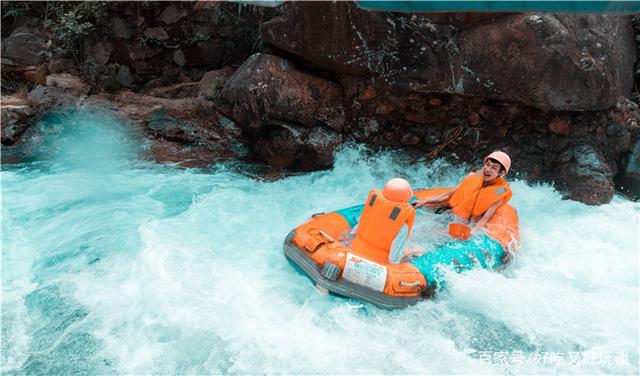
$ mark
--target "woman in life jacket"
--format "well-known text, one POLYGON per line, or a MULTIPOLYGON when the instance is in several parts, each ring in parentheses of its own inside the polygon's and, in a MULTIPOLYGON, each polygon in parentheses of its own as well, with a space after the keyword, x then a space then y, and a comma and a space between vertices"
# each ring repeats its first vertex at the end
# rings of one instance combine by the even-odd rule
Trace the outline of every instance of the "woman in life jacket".
POLYGON ((471 234, 483 228, 495 213, 497 209, 506 204, 512 195, 510 188, 503 176, 507 174, 511 165, 510 157, 502 151, 495 151, 484 158, 484 164, 481 169, 466 176, 458 186, 445 193, 423 200, 419 200, 415 203, 415 207, 441 208, 450 209, 460 219, 468 223, 475 222, 471 230, 471 234))

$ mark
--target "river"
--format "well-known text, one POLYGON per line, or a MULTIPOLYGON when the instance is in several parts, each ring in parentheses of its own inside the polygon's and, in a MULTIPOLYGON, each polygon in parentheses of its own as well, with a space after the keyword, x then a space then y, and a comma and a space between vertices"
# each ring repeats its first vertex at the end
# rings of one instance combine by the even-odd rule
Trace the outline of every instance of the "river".
MULTIPOLYGON (((519 211, 522 243, 515 260, 505 271, 472 270, 461 274, 449 273, 447 286, 436 298, 403 310, 385 311, 369 305, 323 294, 289 265, 282 253, 282 240, 288 232, 316 212, 334 210, 362 202, 371 188, 380 187, 391 177, 403 176, 416 187, 453 186, 472 167, 447 164, 444 160, 413 162, 395 150, 375 154, 356 144, 340 149, 332 170, 301 174, 273 181, 256 178, 255 167, 226 162, 205 170, 181 169, 136 159, 140 145, 117 120, 104 114, 83 112, 53 115, 43 119, 38 157, 27 163, 2 166, 2 336, 0 370, 4 373, 53 374, 107 373, 150 374, 264 373, 401 374, 479 373, 484 374, 614 373, 638 374, 640 205, 617 195, 610 204, 594 207, 566 200, 552 186, 529 184, 511 175, 512 205, 519 211)), ((412 242, 419 245, 442 225, 430 212, 419 212, 412 242)))

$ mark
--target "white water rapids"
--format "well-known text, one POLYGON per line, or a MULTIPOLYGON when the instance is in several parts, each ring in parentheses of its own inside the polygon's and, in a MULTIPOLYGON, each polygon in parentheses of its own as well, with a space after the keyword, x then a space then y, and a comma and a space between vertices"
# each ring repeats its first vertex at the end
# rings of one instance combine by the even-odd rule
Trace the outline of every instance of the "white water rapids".
MULTIPOLYGON (((366 304, 322 294, 290 266, 281 252, 284 235, 315 213, 360 204, 372 187, 381 187, 390 177, 403 176, 416 187, 453 186, 472 166, 452 166, 442 161, 410 163, 397 152, 369 153, 357 145, 340 150, 333 170, 298 175, 271 182, 253 178, 239 164, 222 164, 206 171, 178 169, 135 160, 136 151, 118 122, 102 114, 79 113, 52 116, 44 120, 46 160, 2 168, 2 325, 0 369, 3 373, 52 374, 185 374, 235 373, 426 374, 459 373, 505 374, 596 373, 637 374, 639 362, 639 204, 616 196, 610 204, 596 207, 562 199, 561 194, 548 185, 530 185, 511 175, 512 203, 520 215, 522 244, 515 262, 502 272, 480 270, 448 275, 448 286, 437 298, 403 310, 385 311, 366 304)), ((434 223, 433 215, 423 210, 417 217, 414 243, 420 243, 434 223)))

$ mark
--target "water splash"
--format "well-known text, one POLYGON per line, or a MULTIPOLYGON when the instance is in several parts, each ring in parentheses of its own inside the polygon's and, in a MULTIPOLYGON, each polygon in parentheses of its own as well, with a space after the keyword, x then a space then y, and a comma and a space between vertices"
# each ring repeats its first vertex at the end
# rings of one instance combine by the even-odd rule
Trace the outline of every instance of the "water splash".
MULTIPOLYGON (((314 213, 349 206, 365 200, 369 189, 395 176, 405 177, 417 187, 451 186, 467 172, 467 166, 452 166, 443 161, 413 163, 394 152, 372 154, 357 145, 339 151, 334 169, 268 182, 252 179, 237 169, 222 164, 207 172, 136 163, 134 155, 119 124, 83 114, 56 122, 60 128, 49 144, 61 153, 46 152, 51 161, 26 164, 2 171, 2 324, 1 371, 12 373, 255 373, 262 372, 309 373, 485 373, 638 373, 639 205, 617 197, 610 205, 592 207, 565 200, 551 186, 512 181, 513 200, 521 219, 522 245, 515 263, 502 273, 477 270, 448 276, 449 286, 437 298, 404 310, 388 312, 364 304, 321 294, 286 262, 281 250, 283 236, 314 213), (536 359, 544 353, 564 353, 564 361, 536 359), (579 354, 581 361, 571 365, 569 354, 579 354), (505 353, 507 364, 494 364, 505 353), (598 354, 611 356, 608 361, 595 359, 598 354), (512 355, 523 353, 524 363, 512 355)), ((437 231, 439 219, 425 211, 418 214, 416 232, 437 231)))

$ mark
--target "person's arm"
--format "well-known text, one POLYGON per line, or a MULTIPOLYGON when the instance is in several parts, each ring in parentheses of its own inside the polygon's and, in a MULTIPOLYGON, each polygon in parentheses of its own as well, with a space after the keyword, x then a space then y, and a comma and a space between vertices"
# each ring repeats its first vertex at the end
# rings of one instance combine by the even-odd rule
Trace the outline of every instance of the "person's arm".
POLYGON ((418 208, 425 206, 429 207, 432 205, 439 205, 444 203, 448 201, 455 191, 457 187, 452 189, 447 192, 428 198, 424 200, 417 200, 415 207, 418 208))
POLYGON ((501 199, 501 200, 497 202, 493 205, 486 211, 478 222, 472 227, 471 232, 472 233, 484 227, 489 220, 490 220, 502 203, 503 203, 504 199, 501 199))
POLYGON ((406 223, 401 227, 396 236, 392 242, 388 259, 390 264, 397 264, 401 262, 404 257, 404 246, 408 238, 409 234, 409 230, 406 223))

